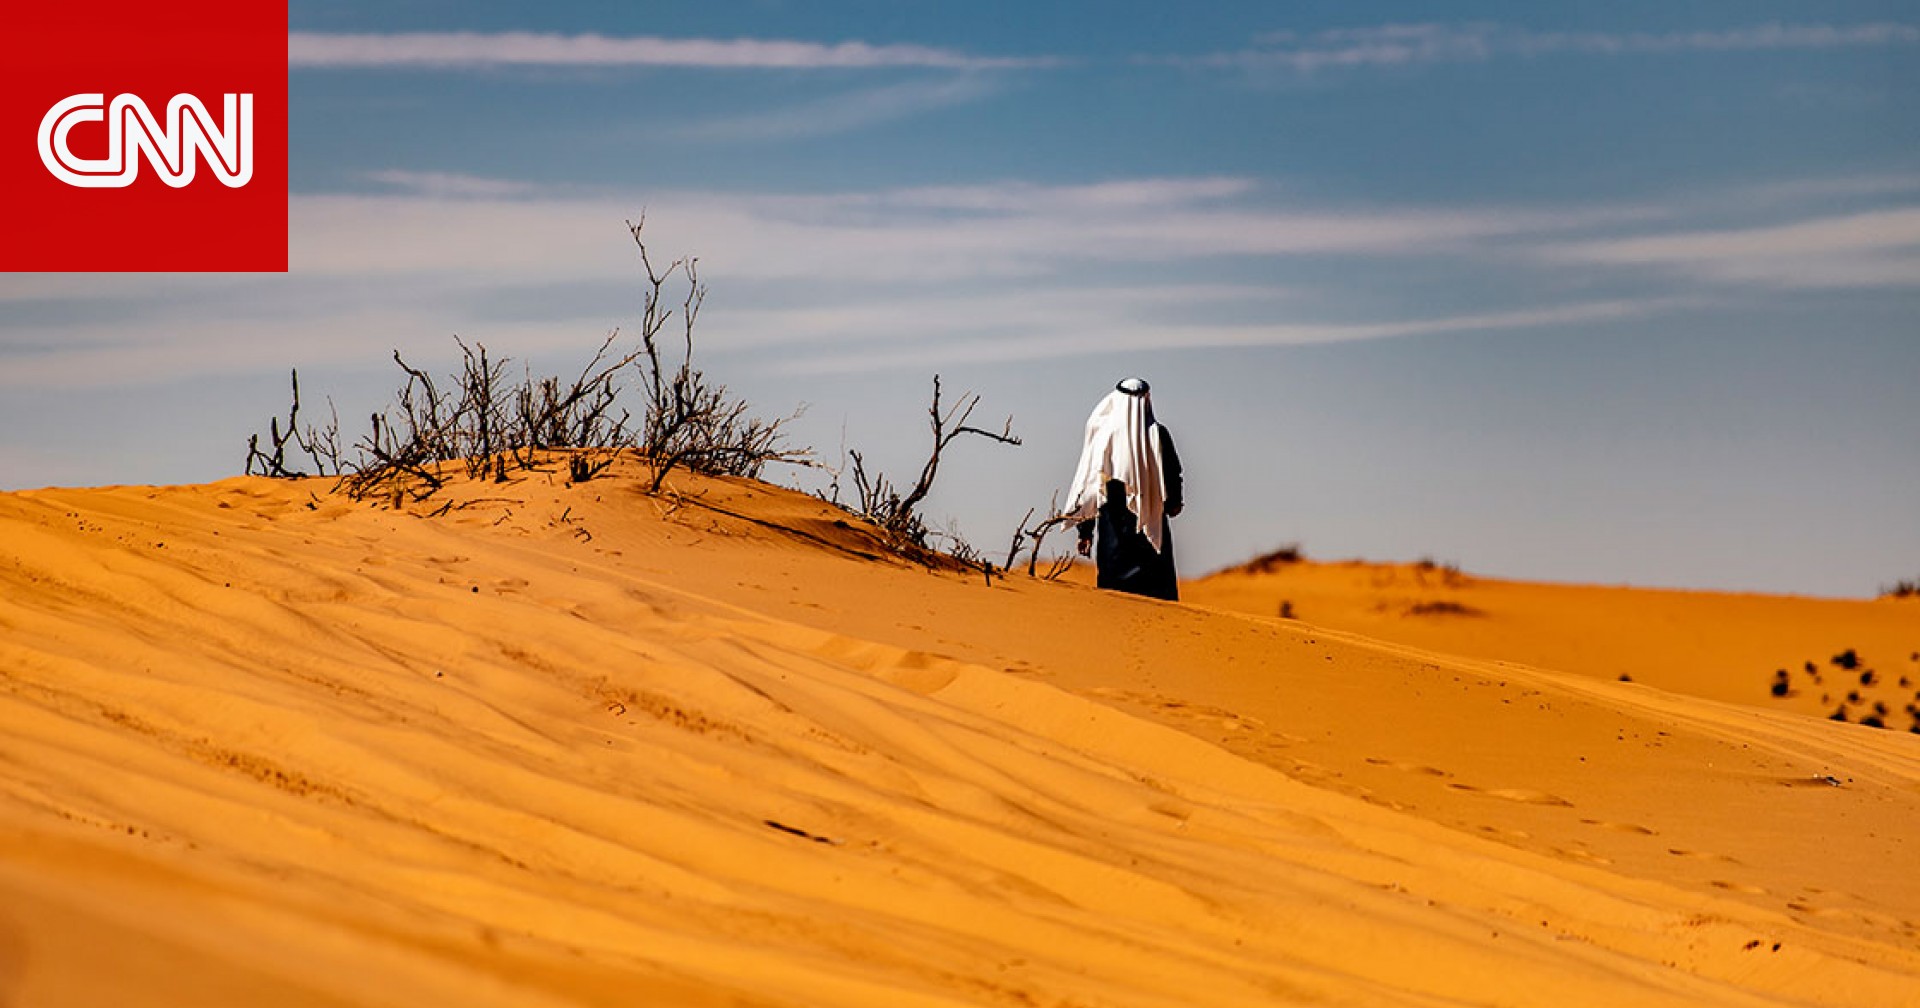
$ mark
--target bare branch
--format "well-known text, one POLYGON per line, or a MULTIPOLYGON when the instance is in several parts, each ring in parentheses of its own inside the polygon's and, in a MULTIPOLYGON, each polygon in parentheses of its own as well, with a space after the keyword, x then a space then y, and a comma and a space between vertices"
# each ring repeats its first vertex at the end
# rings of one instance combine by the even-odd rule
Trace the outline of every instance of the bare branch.
POLYGON ((258 467, 260 475, 276 478, 298 478, 308 474, 288 468, 285 459, 286 444, 293 440, 298 447, 298 416, 300 401, 297 368, 290 371, 291 403, 284 432, 277 417, 270 418, 268 437, 273 451, 269 454, 260 448, 258 433, 250 436, 245 473, 251 476, 258 467))
POLYGON ((959 402, 943 415, 941 411, 941 378, 936 374, 933 378, 933 391, 929 411, 933 437, 932 449, 914 485, 902 498, 898 510, 904 514, 912 514, 932 490, 944 448, 965 432, 981 435, 1000 442, 1017 446, 1022 442, 1011 434, 1011 416, 1007 419, 1003 432, 998 435, 970 426, 966 423, 979 403, 979 396, 970 392, 962 394, 959 402))
POLYGON ((1019 553, 1029 535, 1026 525, 1033 518, 1034 508, 1029 508, 1013 532, 1005 563, 1001 566, 1005 570, 1012 570, 1019 553))

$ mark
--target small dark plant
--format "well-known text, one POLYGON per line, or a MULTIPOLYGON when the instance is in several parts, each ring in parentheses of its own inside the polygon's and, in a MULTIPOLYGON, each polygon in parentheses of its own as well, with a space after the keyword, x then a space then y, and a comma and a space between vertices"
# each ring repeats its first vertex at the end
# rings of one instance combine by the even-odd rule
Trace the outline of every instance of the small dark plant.
POLYGON ((1408 615, 1423 616, 1484 616, 1485 612, 1474 607, 1448 600, 1416 602, 1406 609, 1408 615))
POLYGON ((1264 574, 1304 561, 1305 555, 1299 542, 1289 542, 1267 553, 1234 567, 1228 568, 1226 573, 1264 574))

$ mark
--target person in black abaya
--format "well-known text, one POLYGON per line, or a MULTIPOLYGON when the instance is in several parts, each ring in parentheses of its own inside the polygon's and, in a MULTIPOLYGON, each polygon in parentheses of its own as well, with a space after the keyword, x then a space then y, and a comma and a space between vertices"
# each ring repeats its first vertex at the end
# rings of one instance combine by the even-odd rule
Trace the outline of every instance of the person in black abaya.
POLYGON ((1167 600, 1179 598, 1170 521, 1183 510, 1181 465, 1170 434, 1154 420, 1148 384, 1137 377, 1122 380, 1095 408, 1088 421, 1083 451, 1073 482, 1066 516, 1078 521, 1080 555, 1096 558, 1098 587, 1167 600))

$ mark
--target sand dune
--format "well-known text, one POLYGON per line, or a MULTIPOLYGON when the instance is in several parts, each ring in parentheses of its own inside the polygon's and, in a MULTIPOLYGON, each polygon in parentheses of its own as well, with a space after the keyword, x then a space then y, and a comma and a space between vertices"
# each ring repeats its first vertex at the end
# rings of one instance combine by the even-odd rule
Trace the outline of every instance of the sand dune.
POLYGON ((931 572, 888 559, 869 533, 813 499, 756 483, 683 480, 680 504, 643 497, 631 467, 579 486, 544 476, 455 486, 440 500, 399 510, 327 497, 325 481, 231 480, 200 487, 50 490, 0 495, 0 1004, 1439 1005, 1920 1004, 1920 736, 1840 724, 1636 675, 1634 684, 1578 668, 1255 614, 1113 596, 1080 586, 931 572))
POLYGON ((1299 620, 1427 649, 1647 684, 1700 697, 1819 716, 1842 711, 1851 722, 1877 715, 1888 729, 1907 730, 1920 722, 1920 599, 1850 600, 1521 582, 1472 576, 1428 562, 1419 564, 1282 562, 1262 560, 1199 580, 1185 589, 1189 601, 1261 615, 1278 615, 1284 603, 1299 620))

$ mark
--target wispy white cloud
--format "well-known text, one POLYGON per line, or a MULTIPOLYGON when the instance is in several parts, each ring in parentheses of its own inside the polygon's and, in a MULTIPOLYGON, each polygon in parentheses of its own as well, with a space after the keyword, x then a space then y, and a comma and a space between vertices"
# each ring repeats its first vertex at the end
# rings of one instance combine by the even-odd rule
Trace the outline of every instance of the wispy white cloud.
POLYGON ((892 346, 815 354, 793 360, 790 369, 801 373, 849 373, 934 365, 1047 359, 1092 354, 1262 346, 1295 346, 1450 333, 1529 329, 1635 319, 1698 304, 1681 297, 1574 302, 1539 308, 1459 315, 1446 315, 1357 323, 1167 324, 1127 315, 1078 317, 1068 326, 1039 326, 1018 317, 1011 327, 1025 331, 1006 335, 896 343, 892 346))
POLYGON ((525 181, 493 178, 462 173, 391 169, 366 173, 365 179, 406 193, 435 198, 503 198, 548 194, 552 190, 548 187, 525 181))
POLYGON ((1885 197, 1920 194, 1920 174, 1896 174, 1853 175, 1791 180, 1753 185, 1737 191, 1739 195, 1768 202, 1792 202, 1812 199, 1885 197))
POLYGON ((1486 23, 1447 24, 1439 23, 1394 24, 1308 33, 1276 32, 1256 37, 1255 48, 1193 57, 1174 57, 1170 62, 1222 68, 1279 69, 1309 75, 1347 68, 1408 66, 1452 62, 1479 62, 1503 56, 1538 57, 1565 53, 1599 55, 1830 49, 1897 46, 1920 43, 1920 26, 1890 21, 1847 25, 1773 23, 1728 29, 1662 33, 1546 32, 1486 23))
POLYGON ((1853 214, 1823 217, 1772 226, 1674 232, 1569 244, 1548 250, 1548 254, 1569 261, 1618 266, 1673 268, 1715 281, 1789 288, 1842 288, 1920 285, 1920 207, 1897 207, 1853 214))
POLYGON ((1663 33, 1617 33, 1516 32, 1512 43, 1526 55, 1567 51, 1606 54, 1700 51, 1749 51, 1875 47, 1920 43, 1920 26, 1890 22, 1876 22, 1850 25, 1771 23, 1734 29, 1663 33))
POLYGON ((836 135, 978 101, 998 93, 1004 87, 999 79, 974 72, 939 79, 910 81, 841 93, 804 103, 688 125, 676 130, 678 136, 689 140, 727 142, 779 140, 836 135))
POLYGON ((978 56, 942 48, 904 44, 874 45, 858 41, 835 43, 771 39, 714 39, 578 34, 435 32, 381 34, 345 34, 291 32, 288 39, 288 60, 292 68, 408 67, 434 69, 503 66, 637 66, 730 69, 847 69, 912 67, 969 70, 1044 66, 1058 62, 1052 58, 978 56))
POLYGON ((1125 286, 1068 281, 1046 286, 998 288, 991 295, 991 311, 985 311, 978 291, 886 293, 855 301, 840 298, 802 305, 785 304, 723 309, 710 316, 714 332, 729 349, 857 348, 860 355, 878 352, 887 360, 903 343, 924 350, 988 336, 1026 341, 1038 333, 1091 333, 1096 341, 1152 330, 1167 319, 1191 313, 1197 305, 1229 306, 1266 316, 1282 310, 1297 298, 1296 291, 1273 285, 1177 282, 1125 286))
POLYGON ((1437 333, 1600 324, 1676 311, 1703 300, 1823 287, 1920 287, 1920 208, 1890 206, 1838 215, 1818 202, 1832 192, 1899 197, 1900 177, 1788 180, 1765 187, 1772 202, 1598 205, 1547 207, 1350 207, 1302 202, 1245 177, 1131 178, 1068 186, 1020 182, 796 195, 690 191, 608 192, 432 172, 385 171, 369 176, 392 193, 296 195, 291 200, 292 272, 284 277, 0 277, 0 301, 34 302, 0 327, 0 387, 151 381, 188 373, 377 360, 388 346, 440 347, 454 330, 518 356, 565 346, 624 319, 637 266, 621 220, 647 211, 650 246, 699 256, 718 291, 703 320, 714 353, 742 352, 798 370, 849 370, 1138 350, 1338 342, 1437 333), (1469 309, 1384 311, 1369 277, 1411 271, 1455 276, 1480 292, 1469 309), (121 314, 107 319, 96 310, 111 295, 121 314), (62 299, 88 310, 60 317, 62 299), (1327 279, 1335 261, 1348 279, 1327 279))
POLYGON ((1497 29, 1490 25, 1449 25, 1425 23, 1328 30, 1302 37, 1289 32, 1271 33, 1256 38, 1257 49, 1202 56, 1192 62, 1209 66, 1285 67, 1305 74, 1342 67, 1377 66, 1486 59, 1495 53, 1491 36, 1497 29))
POLYGON ((1006 213, 1069 210, 1152 210, 1177 205, 1210 203, 1249 195, 1259 187, 1255 180, 1243 177, 1218 176, 1214 177, 1146 178, 1063 186, 1012 182, 969 185, 911 187, 835 196, 831 201, 838 209, 851 206, 1006 213))
MULTIPOLYGON (((1041 186, 1021 184, 896 189, 864 193, 788 196, 659 191, 645 197, 646 208, 668 246, 696 251, 735 277, 795 280, 820 274, 823 262, 838 276, 871 282, 957 282, 972 278, 1044 275, 1070 265, 1170 263, 1217 257, 1312 255, 1414 256, 1645 218, 1645 207, 1360 209, 1262 206, 1252 183, 1230 179, 1149 179, 1084 185, 1041 186)), ((640 211, 640 200, 618 194, 582 195, 561 192, 538 198, 443 197, 333 195, 294 197, 292 270, 303 275, 466 273, 475 274, 600 276, 618 262, 618 221, 640 211)), ((453 188, 480 193, 489 187, 482 180, 461 180, 453 188)))

